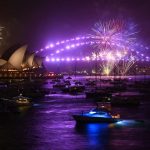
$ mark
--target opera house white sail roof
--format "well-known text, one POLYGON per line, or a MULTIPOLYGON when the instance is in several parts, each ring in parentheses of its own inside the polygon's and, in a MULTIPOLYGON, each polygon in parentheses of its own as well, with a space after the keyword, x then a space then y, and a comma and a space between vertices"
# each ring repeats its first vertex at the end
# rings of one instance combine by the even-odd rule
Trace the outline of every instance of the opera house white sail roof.
POLYGON ((25 45, 21 47, 14 52, 9 59, 8 62, 17 69, 21 69, 21 65, 23 61, 24 56, 27 48, 27 45, 25 45))
POLYGON ((7 61, 3 59, 0 59, 0 66, 1 66, 7 63, 7 61))
POLYGON ((33 67, 34 57, 36 55, 32 54, 28 57, 27 62, 27 63, 29 67, 33 67))
MULTIPOLYGON (((42 61, 44 60, 39 57, 36 57, 34 53, 33 53, 29 55, 28 54, 28 58, 26 55, 27 47, 27 45, 24 45, 20 47, 14 51, 11 55, 8 60, 2 59, 4 58, 0 58, 0 68, 7 69, 11 68, 12 70, 12 68, 18 70, 19 70, 23 69, 27 67, 30 68, 41 67, 42 65, 42 61)), ((7 51, 6 52, 7 54, 7 51)))

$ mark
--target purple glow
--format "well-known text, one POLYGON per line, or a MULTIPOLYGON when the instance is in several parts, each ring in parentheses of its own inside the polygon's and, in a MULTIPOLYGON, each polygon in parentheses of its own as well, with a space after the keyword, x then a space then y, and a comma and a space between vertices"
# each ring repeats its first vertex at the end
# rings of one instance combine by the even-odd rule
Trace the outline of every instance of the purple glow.
POLYGON ((146 47, 144 48, 148 50, 149 48, 150 47, 146 47))
POLYGON ((76 46, 73 44, 70 46, 73 48, 76 46))
POLYGON ((53 48, 55 46, 52 44, 50 44, 50 47, 53 48))
POLYGON ((66 46, 66 49, 70 49, 70 46, 66 46))
POLYGON ((68 61, 70 61, 70 58, 65 59, 68 61))
POLYGON ((61 43, 57 42, 56 45, 59 45, 61 43))
POLYGON ((49 62, 51 60, 47 57, 46 56, 46 61, 49 62))
POLYGON ((143 45, 140 46, 143 47, 143 45))
POLYGON ((60 61, 59 57, 58 59, 57 57, 56 61, 60 61))
MULTIPOLYGON (((107 57, 109 58, 102 58, 104 57, 100 58, 96 59, 97 58, 92 58, 92 59, 88 56, 80 58, 79 57, 77 58, 68 58, 70 57, 64 58, 51 58, 51 59, 47 57, 46 56, 46 60, 47 62, 52 61, 53 62, 58 61, 56 62, 61 61, 69 61, 67 62, 72 61, 76 61, 74 60, 79 61, 91 61, 89 60, 93 61, 97 60, 104 61, 109 60, 114 61, 114 57, 110 56, 107 57)), ((117 61, 121 61, 119 60, 126 61, 131 61, 129 60, 135 61, 139 61, 139 59, 134 57, 130 57, 132 58, 125 58, 119 59, 121 58, 116 58, 117 61)), ((140 59, 143 61, 149 61, 149 57, 144 58, 146 59, 140 59)))
POLYGON ((80 37, 76 37, 76 40, 80 40, 80 37))
POLYGON ((62 44, 66 42, 65 41, 61 41, 62 44))
POLYGON ((50 60, 54 62, 56 60, 53 58, 50 60))
POLYGON ((90 44, 93 44, 95 42, 90 42, 90 44))
POLYGON ((45 49, 49 49, 49 46, 46 46, 45 49))

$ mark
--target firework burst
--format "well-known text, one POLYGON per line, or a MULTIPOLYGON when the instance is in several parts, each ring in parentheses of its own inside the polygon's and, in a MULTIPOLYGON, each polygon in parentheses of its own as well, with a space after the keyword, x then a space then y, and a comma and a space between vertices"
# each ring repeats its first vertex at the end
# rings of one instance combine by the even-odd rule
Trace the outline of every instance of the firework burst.
POLYGON ((95 24, 94 28, 92 28, 92 29, 94 33, 90 35, 91 38, 96 41, 95 44, 96 42, 95 46, 100 50, 105 50, 105 49, 120 45, 121 46, 125 46, 130 44, 134 42, 135 38, 135 36, 133 36, 137 33, 136 30, 136 25, 132 24, 127 24, 122 20, 109 20, 111 21, 103 22, 99 22, 95 24))
POLYGON ((101 65, 104 74, 109 75, 116 65, 117 66, 122 66, 122 68, 118 67, 116 67, 120 70, 118 72, 123 75, 128 71, 134 63, 133 58, 133 56, 131 56, 129 47, 133 45, 135 40, 135 35, 137 32, 135 31, 136 25, 132 24, 128 24, 126 23, 122 20, 109 20, 111 21, 104 22, 100 22, 95 24, 94 28, 92 29, 94 32, 95 33, 89 36, 95 41, 94 48, 96 49, 94 54, 93 52, 92 54, 92 58, 98 60, 96 59, 101 60, 101 65), (128 49, 126 48, 127 46, 128 48, 128 49))
POLYGON ((124 58, 120 60, 116 66, 118 74, 123 76, 127 74, 128 70, 134 65, 136 61, 136 57, 131 54, 129 55, 128 55, 124 58))

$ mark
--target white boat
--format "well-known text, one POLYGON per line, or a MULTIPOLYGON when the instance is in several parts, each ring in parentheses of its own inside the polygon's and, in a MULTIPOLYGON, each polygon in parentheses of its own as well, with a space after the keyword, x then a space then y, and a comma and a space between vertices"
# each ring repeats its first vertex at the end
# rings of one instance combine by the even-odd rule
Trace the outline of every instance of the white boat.
POLYGON ((119 114, 113 115, 109 112, 107 111, 101 110, 103 109, 96 108, 88 112, 76 115, 73 115, 73 117, 76 121, 78 123, 89 123, 96 122, 107 123, 111 123, 119 121, 120 116, 119 114))

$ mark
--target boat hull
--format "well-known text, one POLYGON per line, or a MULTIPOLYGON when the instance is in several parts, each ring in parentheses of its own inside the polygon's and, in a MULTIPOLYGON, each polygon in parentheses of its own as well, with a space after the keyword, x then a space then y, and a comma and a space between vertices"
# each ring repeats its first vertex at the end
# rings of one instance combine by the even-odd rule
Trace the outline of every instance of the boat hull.
POLYGON ((96 117, 92 117, 81 115, 73 115, 73 118, 77 121, 75 122, 82 123, 113 123, 118 121, 118 119, 114 118, 110 118, 96 117))

